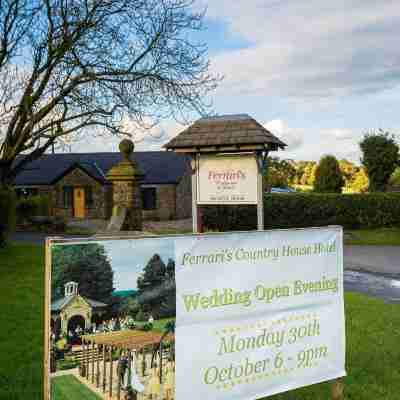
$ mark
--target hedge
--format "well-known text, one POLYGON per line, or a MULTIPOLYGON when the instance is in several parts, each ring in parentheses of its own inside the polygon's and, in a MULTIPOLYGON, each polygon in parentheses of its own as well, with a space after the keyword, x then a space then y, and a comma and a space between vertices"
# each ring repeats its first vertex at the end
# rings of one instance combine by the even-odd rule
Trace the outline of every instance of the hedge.
POLYGON ((15 229, 16 219, 16 196, 14 191, 10 189, 10 191, 2 189, 0 192, 0 225, 7 231, 12 231, 15 229))
MULTIPOLYGON (((340 225, 347 229, 362 228, 395 227, 400 225, 400 193, 337 194, 327 194, 305 193, 291 194, 270 194, 265 197, 264 204, 264 217, 265 229, 280 228, 297 228, 315 226, 340 225)), ((204 229, 219 231, 246 230, 255 230, 257 225, 257 215, 255 206, 204 206, 203 212, 204 229)))

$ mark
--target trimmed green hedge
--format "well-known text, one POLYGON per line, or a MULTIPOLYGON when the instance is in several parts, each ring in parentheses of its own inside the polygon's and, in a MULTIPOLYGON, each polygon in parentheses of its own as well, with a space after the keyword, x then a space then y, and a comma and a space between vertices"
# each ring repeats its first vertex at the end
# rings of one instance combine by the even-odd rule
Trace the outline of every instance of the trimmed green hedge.
POLYGON ((16 221, 16 196, 13 190, 8 191, 3 189, 4 190, 0 190, 0 225, 4 226, 4 230, 11 231, 15 229, 16 221))
MULTIPOLYGON (((295 228, 315 226, 341 225, 345 228, 371 228, 400 226, 400 193, 337 194, 327 194, 305 193, 291 194, 270 194, 265 197, 264 207, 265 217, 265 229, 278 228, 295 228)), ((204 225, 207 230, 225 231, 240 230, 255 230, 257 225, 256 206, 204 206, 203 211, 204 225)))

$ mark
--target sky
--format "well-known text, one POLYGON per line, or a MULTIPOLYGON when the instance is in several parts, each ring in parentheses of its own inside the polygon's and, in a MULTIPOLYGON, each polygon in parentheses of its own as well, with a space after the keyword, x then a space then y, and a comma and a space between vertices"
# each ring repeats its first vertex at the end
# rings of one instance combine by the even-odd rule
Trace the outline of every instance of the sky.
MULTIPOLYGON (((365 132, 380 128, 391 131, 399 138, 400 126, 399 106, 400 90, 400 0, 306 0, 197 0, 196 5, 199 9, 206 7, 205 30, 195 38, 208 44, 212 72, 225 77, 212 97, 215 114, 247 113, 288 144, 287 150, 275 154, 280 157, 301 160, 317 160, 324 154, 330 154, 356 162, 360 161, 359 142, 365 132)), ((149 135, 137 143, 136 150, 158 150, 168 140, 185 128, 171 120, 165 120, 149 135)), ((73 145, 72 151, 117 151, 118 139, 97 138, 90 141, 73 145)))
POLYGON ((137 289, 137 279, 150 259, 156 252, 167 265, 169 257, 174 259, 174 240, 155 239, 135 240, 126 240, 106 241, 102 242, 105 248, 114 273, 114 287, 116 291, 125 290, 133 290, 137 289))

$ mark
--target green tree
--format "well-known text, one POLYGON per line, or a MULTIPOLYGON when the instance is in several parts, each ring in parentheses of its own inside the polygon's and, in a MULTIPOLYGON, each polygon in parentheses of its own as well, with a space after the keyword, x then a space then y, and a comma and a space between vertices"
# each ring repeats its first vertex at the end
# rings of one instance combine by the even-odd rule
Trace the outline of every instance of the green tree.
POLYGON ((119 309, 120 313, 124 314, 125 315, 129 315, 134 318, 140 309, 140 306, 136 298, 135 298, 131 296, 124 298, 121 302, 119 309))
POLYGON ((385 190, 391 176, 395 170, 400 164, 399 159, 399 147, 395 141, 394 137, 388 132, 381 130, 380 131, 365 134, 360 144, 362 155, 361 162, 365 169, 369 179, 369 190, 374 192, 385 190))
POLYGON ((339 161, 339 166, 343 176, 344 182, 344 186, 349 189, 352 187, 352 184, 356 174, 358 172, 358 168, 351 162, 345 159, 343 159, 339 161))
POLYGON ((322 193, 341 193, 344 184, 344 180, 337 160, 334 156, 328 155, 321 158, 321 159, 316 169, 315 174, 314 191, 322 193))
POLYGON ((169 259, 166 266, 159 255, 155 254, 146 265, 144 269, 144 273, 138 278, 137 285, 139 290, 138 297, 138 301, 141 307, 141 310, 145 312, 149 311, 155 318, 175 316, 175 297, 176 293, 175 276, 175 260, 169 259))
POLYGON ((301 178, 300 183, 303 185, 312 186, 314 185, 316 168, 317 166, 316 162, 312 161, 307 161, 303 171, 303 174, 301 178))
POLYGON ((140 293, 146 290, 156 288, 160 286, 165 279, 166 273, 166 265, 158 254, 154 254, 145 266, 143 275, 138 278, 137 285, 140 293))
POLYGON ((111 299, 112 294, 114 290, 113 285, 113 272, 104 247, 96 243, 91 243, 87 244, 54 246, 52 250, 52 298, 53 300, 64 296, 64 285, 68 282, 73 281, 79 284, 78 290, 81 295, 89 298, 95 300, 108 303, 111 299))
POLYGON ((281 160, 277 157, 269 157, 268 162, 268 166, 267 173, 265 177, 265 183, 267 187, 280 187, 284 188, 288 187, 291 182, 293 182, 296 172, 295 168, 293 167, 291 163, 285 160, 281 160))

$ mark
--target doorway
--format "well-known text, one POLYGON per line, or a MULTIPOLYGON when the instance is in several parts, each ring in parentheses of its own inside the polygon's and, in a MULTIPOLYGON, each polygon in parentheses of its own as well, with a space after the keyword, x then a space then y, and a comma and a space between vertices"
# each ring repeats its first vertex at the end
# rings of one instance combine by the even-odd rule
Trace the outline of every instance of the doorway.
POLYGON ((74 201, 74 217, 79 218, 85 218, 85 192, 84 188, 74 188, 74 197, 73 195, 74 201))

